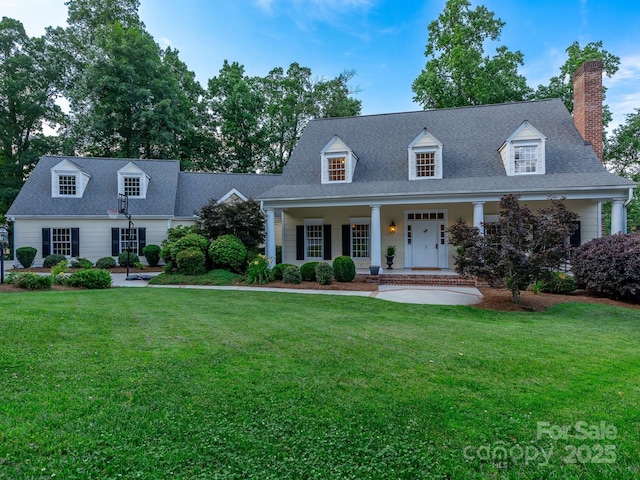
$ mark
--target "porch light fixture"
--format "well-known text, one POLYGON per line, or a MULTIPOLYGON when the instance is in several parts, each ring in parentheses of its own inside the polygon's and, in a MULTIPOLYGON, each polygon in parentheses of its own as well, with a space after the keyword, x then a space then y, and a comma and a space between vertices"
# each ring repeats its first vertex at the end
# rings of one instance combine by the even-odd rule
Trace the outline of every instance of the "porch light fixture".
POLYGON ((0 284, 4 284, 4 265, 5 247, 8 243, 8 231, 4 226, 0 226, 0 284))
POLYGON ((391 234, 395 234, 397 231, 397 227, 393 220, 392 220, 389 226, 389 233, 391 234))

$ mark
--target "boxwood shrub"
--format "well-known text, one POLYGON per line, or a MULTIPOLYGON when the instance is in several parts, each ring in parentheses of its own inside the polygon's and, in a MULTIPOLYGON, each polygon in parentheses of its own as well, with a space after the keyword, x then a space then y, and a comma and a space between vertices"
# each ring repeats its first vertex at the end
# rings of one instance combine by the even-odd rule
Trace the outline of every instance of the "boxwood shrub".
POLYGON ((98 259, 95 264, 96 268, 103 269, 108 269, 115 268, 116 266, 116 262, 114 258, 110 257, 101 257, 103 258, 98 259))
POLYGON ((37 253, 37 249, 33 247, 27 247, 20 247, 16 249, 15 253, 18 260, 21 265, 25 268, 31 267, 35 259, 37 253))
POLYGON ((303 281, 310 281, 314 282, 316 279, 315 269, 319 262, 314 261, 312 262, 308 262, 302 265, 300 268, 301 277, 303 281))
POLYGON ((209 249, 209 255, 215 267, 218 268, 228 269, 237 273, 244 273, 245 269, 247 253, 247 249, 240 239, 232 235, 222 235, 211 242, 209 249))
POLYGON ((294 265, 292 265, 283 270, 283 282, 290 284, 301 284, 301 277, 300 268, 294 265))
POLYGON ((67 262, 67 258, 63 255, 57 254, 51 254, 44 258, 43 265, 44 268, 51 268, 59 264, 59 263, 63 261, 67 262))
POLYGON ((333 278, 333 270, 332 266, 325 262, 319 262, 315 268, 315 275, 317 282, 321 285, 326 285, 330 284, 333 278))
POLYGON ((19 273, 16 273, 7 278, 7 283, 11 283, 19 288, 30 290, 47 290, 51 288, 52 282, 52 276, 48 275, 41 275, 31 272, 23 272, 19 273))
POLYGON ((145 246, 143 250, 143 254, 145 257, 149 266, 152 267, 156 267, 160 260, 160 256, 161 250, 160 246, 154 244, 150 244, 145 246))
POLYGON ((631 234, 617 234, 595 239, 575 249, 572 258, 572 269, 577 283, 586 287, 587 289, 614 299, 628 299, 640 303, 640 232, 631 234))
POLYGON ((129 252, 123 251, 125 252, 120 253, 118 257, 118 264, 123 267, 126 267, 128 261, 129 267, 131 267, 140 262, 137 254, 133 252, 129 252))
POLYGON ((355 265, 351 257, 347 256, 341 256, 336 258, 333 262, 333 266, 334 276, 337 281, 342 282, 350 282, 354 279, 356 274, 356 270, 355 265))
POLYGON ((84 268, 84 269, 93 267, 93 263, 89 260, 85 258, 78 257, 78 258, 71 260, 70 264, 71 268, 84 268))
POLYGON ((287 267, 292 266, 294 265, 286 263, 285 263, 282 263, 275 265, 272 270, 272 273, 274 280, 282 280, 283 278, 283 272, 287 267))
POLYGON ((194 247, 190 247, 178 252, 176 256, 176 261, 178 272, 187 275, 202 275, 206 273, 206 258, 204 253, 198 248, 194 247))
POLYGON ((112 279, 111 275, 107 270, 101 269, 81 269, 70 276, 67 283, 72 286, 81 287, 89 289, 105 289, 110 287, 112 283, 112 279))

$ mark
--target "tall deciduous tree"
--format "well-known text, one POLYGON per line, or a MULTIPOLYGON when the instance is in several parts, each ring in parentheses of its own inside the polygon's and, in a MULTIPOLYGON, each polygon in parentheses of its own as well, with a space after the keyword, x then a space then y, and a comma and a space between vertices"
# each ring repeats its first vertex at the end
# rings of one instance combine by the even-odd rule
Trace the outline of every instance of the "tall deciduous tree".
POLYGON ((544 280, 568 258, 569 250, 567 239, 575 230, 574 222, 577 217, 575 213, 568 211, 563 201, 552 198, 550 207, 539 209, 537 216, 525 205, 521 204, 518 195, 509 194, 502 197, 500 204, 500 215, 497 228, 487 229, 484 235, 475 227, 459 222, 449 229, 450 242, 457 247, 457 254, 455 258, 456 271, 463 276, 477 276, 493 283, 501 283, 511 291, 513 302, 519 302, 521 290, 525 290, 532 281, 544 280))
POLYGON ((248 249, 256 249, 264 240, 264 216, 261 211, 259 204, 252 200, 242 201, 235 203, 218 203, 215 199, 211 199, 201 210, 198 215, 197 225, 203 235, 212 240, 224 235, 233 235, 239 238, 248 249))
POLYGON ((50 54, 50 47, 44 38, 32 38, 27 35, 21 22, 4 16, 0 22, 0 215, 4 214, 17 194, 27 176, 41 155, 51 151, 53 142, 43 134, 43 125, 48 122, 54 124, 63 121, 63 114, 54 101, 59 95, 62 76, 62 68, 50 54))
MULTIPOLYGON (((533 96, 538 99, 551 98, 558 98, 562 99, 569 112, 573 112, 573 83, 572 78, 573 74, 585 61, 596 60, 602 60, 605 74, 610 77, 618 71, 620 58, 603 49, 603 45, 602 41, 588 43, 582 48, 577 41, 571 44, 566 50, 568 57, 564 64, 560 67, 560 75, 552 77, 547 85, 539 85, 533 96)), ((611 113, 609 107, 605 104, 603 107, 603 126, 605 127, 611 122, 611 113)), ((606 96, 606 87, 603 86, 603 102, 606 96)))
POLYGON ((253 172, 259 170, 267 155, 267 147, 266 132, 262 127, 261 120, 264 114, 265 106, 265 99, 257 79, 245 76, 244 67, 236 62, 230 63, 226 59, 218 75, 209 80, 208 91, 210 98, 210 109, 218 126, 221 140, 220 156, 222 160, 219 170, 235 172, 253 172))
POLYGON ((469 0, 448 0, 444 10, 435 21, 431 22, 428 27, 429 34, 425 54, 428 59, 425 68, 413 82, 414 100, 426 108, 441 108, 498 103, 525 100, 531 92, 524 77, 518 73, 518 67, 523 64, 523 55, 520 51, 513 52, 504 46, 499 46, 493 56, 485 55, 485 42, 499 40, 502 28, 506 24, 482 5, 473 10, 469 0))

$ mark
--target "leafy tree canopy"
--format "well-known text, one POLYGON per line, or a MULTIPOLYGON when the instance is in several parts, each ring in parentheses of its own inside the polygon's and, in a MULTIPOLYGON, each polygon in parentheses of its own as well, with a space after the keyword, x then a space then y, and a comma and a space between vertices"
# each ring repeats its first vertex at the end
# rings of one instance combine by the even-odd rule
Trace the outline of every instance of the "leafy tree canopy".
POLYGON ((518 73, 518 66, 523 65, 523 55, 520 51, 513 52, 504 46, 499 46, 493 56, 485 55, 485 42, 499 40, 501 31, 505 24, 483 5, 471 10, 470 0, 448 0, 444 10, 428 27, 429 34, 425 54, 428 59, 425 68, 413 83, 414 100, 426 108, 440 108, 499 103, 524 100, 531 93, 525 78, 518 73))
POLYGON ((211 199, 201 210, 198 215, 197 225, 201 233, 208 238, 213 240, 223 235, 232 235, 240 239, 249 250, 256 249, 264 242, 264 217, 258 203, 252 200, 244 202, 240 201, 235 203, 218 203, 215 199, 211 199))

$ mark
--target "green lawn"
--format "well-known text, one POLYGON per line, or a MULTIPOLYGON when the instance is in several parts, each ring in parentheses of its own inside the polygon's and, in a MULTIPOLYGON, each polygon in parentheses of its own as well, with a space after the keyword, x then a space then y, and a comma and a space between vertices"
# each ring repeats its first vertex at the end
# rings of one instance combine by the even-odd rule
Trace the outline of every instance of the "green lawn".
POLYGON ((90 291, 0 293, 0 479, 46 478, 361 479, 534 479, 631 479, 640 477, 640 311, 590 305, 561 305, 542 313, 496 313, 468 307, 444 307, 397 304, 369 298, 273 293, 131 288, 90 291), (566 438, 558 438, 561 428, 568 428, 566 438))

